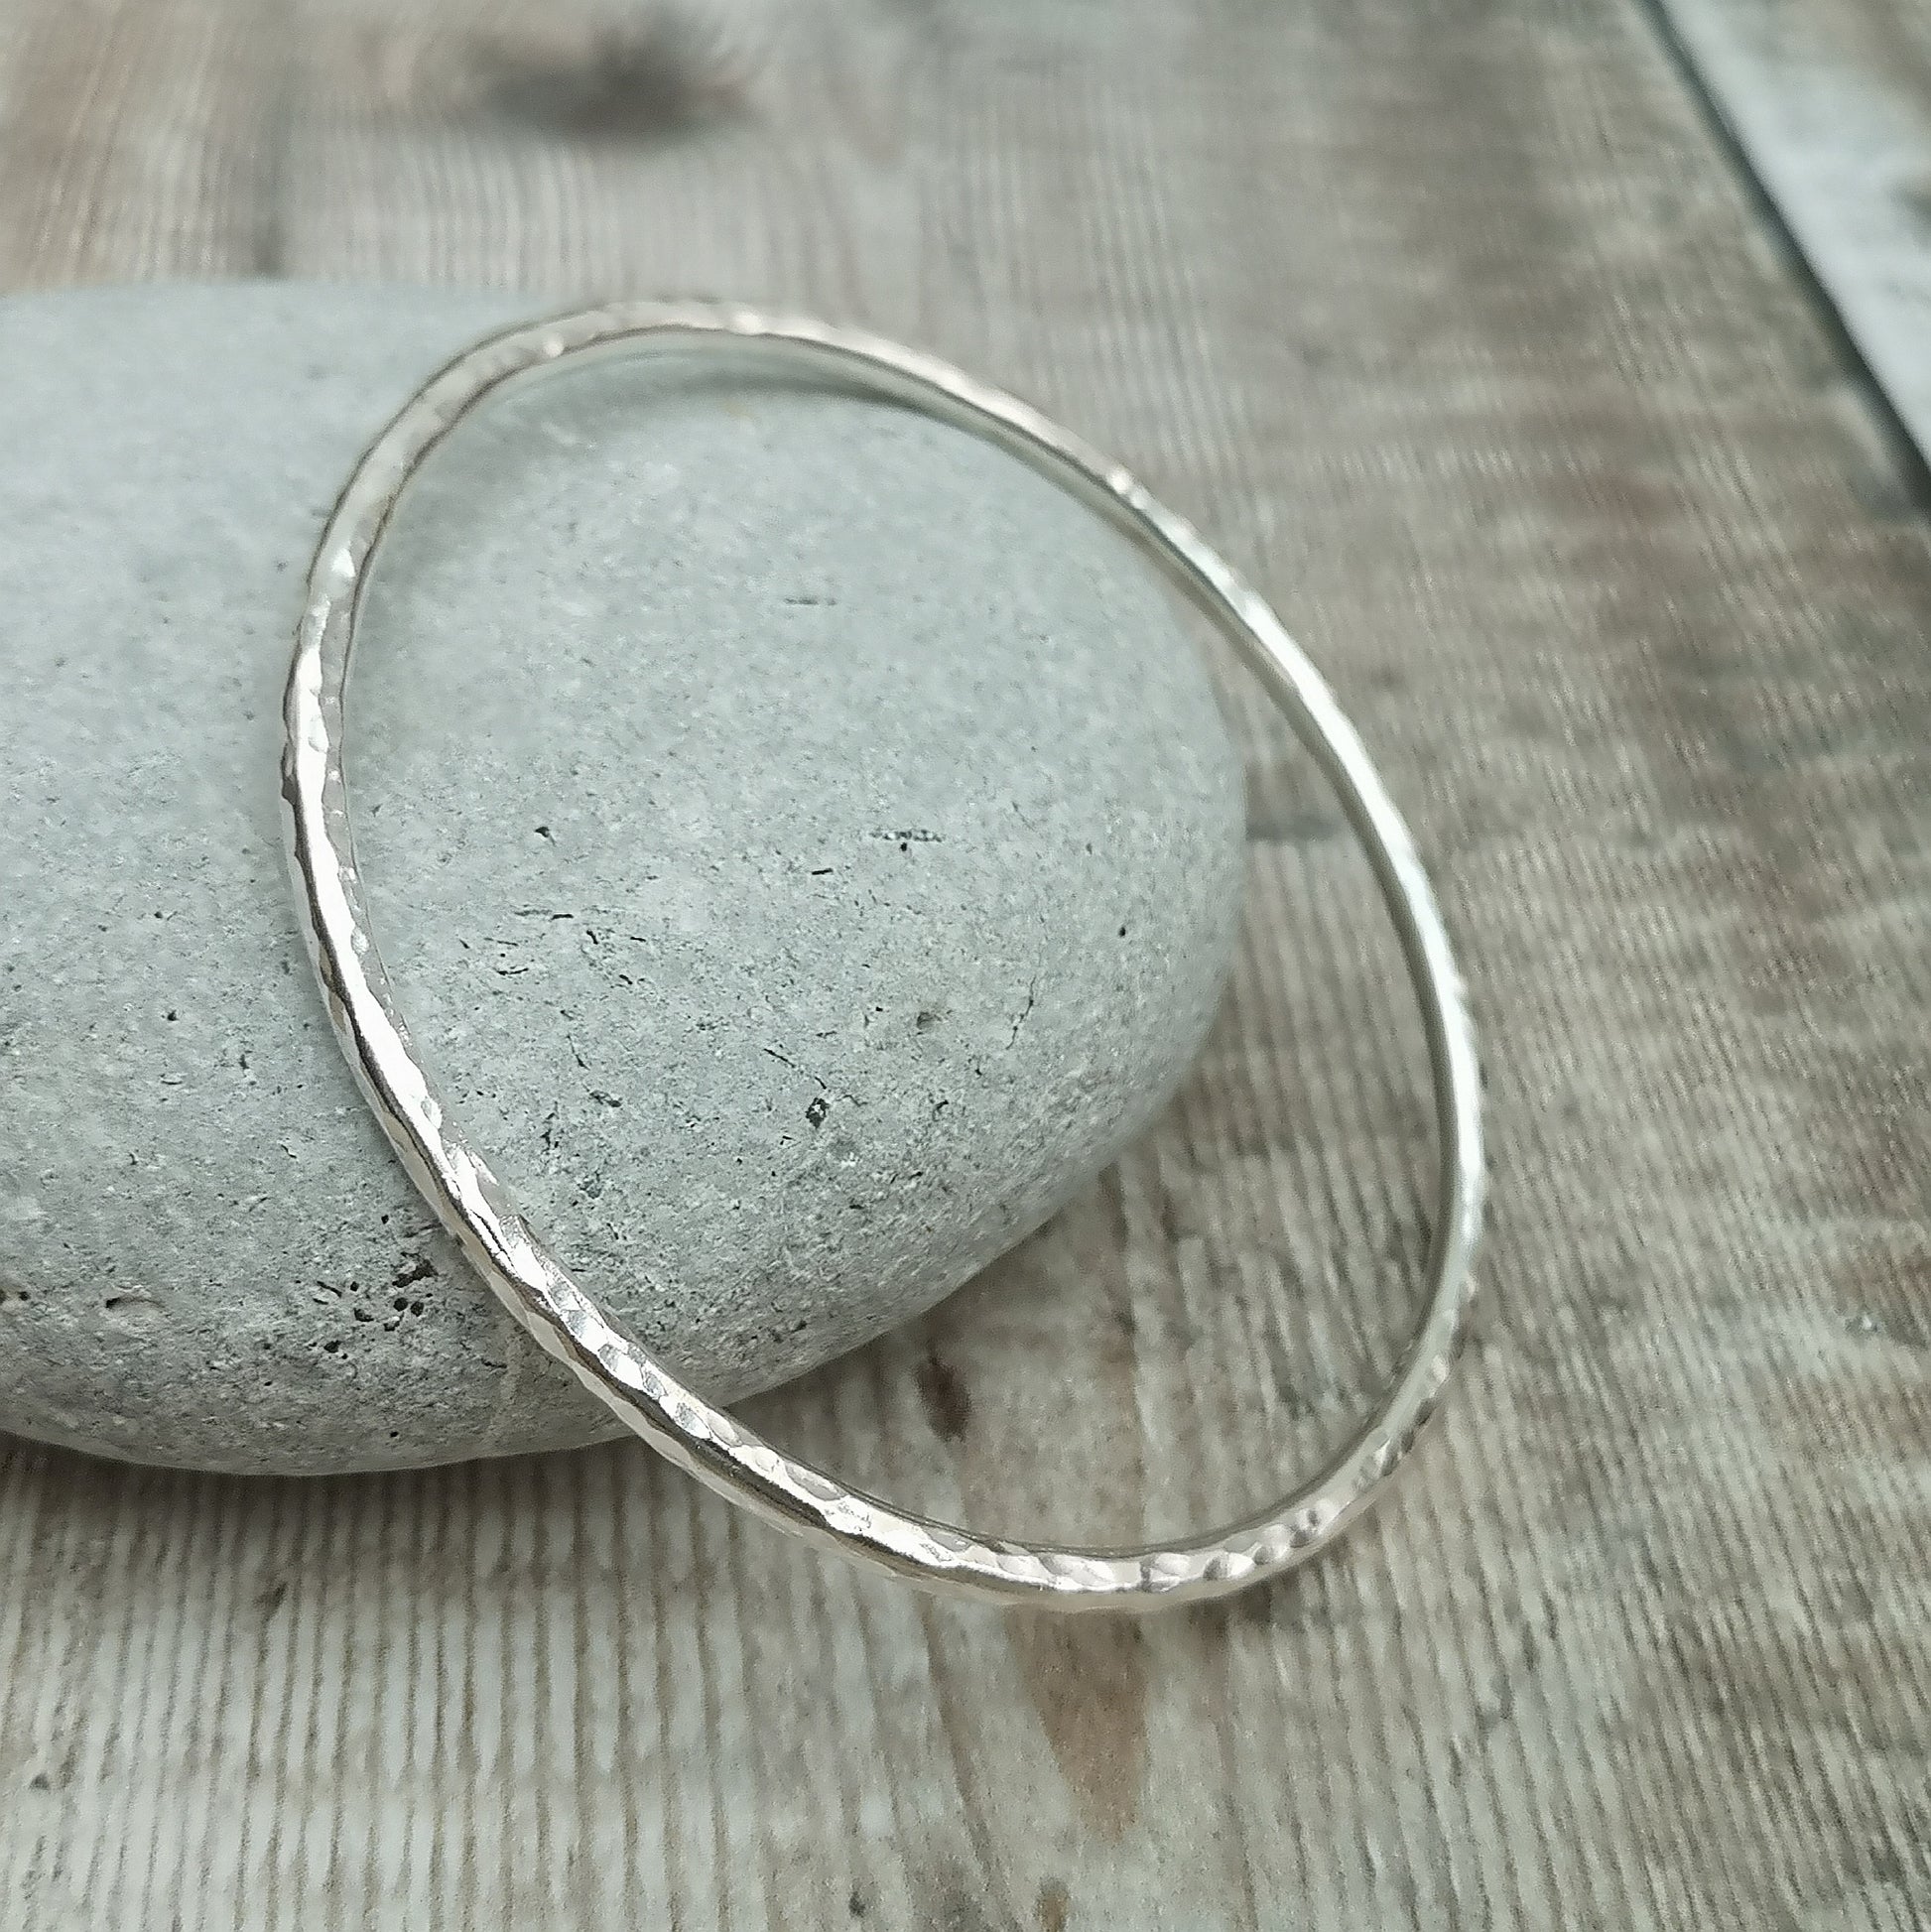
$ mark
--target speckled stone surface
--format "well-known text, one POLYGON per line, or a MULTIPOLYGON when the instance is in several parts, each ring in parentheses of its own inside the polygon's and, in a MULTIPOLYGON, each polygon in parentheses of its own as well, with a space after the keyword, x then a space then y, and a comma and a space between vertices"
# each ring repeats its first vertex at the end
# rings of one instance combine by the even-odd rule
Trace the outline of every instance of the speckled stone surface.
MULTIPOLYGON (((725 1397, 779 1381, 926 1308, 1050 1214, 1141 1126, 1191 1059, 1216 1004, 1238 913, 1242 825, 1237 766, 1196 658, 1146 570, 1083 511, 991 450, 888 408, 677 363, 603 365, 503 399, 442 450, 400 514, 373 578, 350 711, 359 849, 380 933, 419 1043, 558 1251, 651 1343, 725 1397)), ((0 362, 16 371, 0 411, 0 1427, 132 1460, 247 1471, 370 1469, 579 1443, 612 1433, 599 1408, 520 1336, 432 1224, 362 1109, 325 1023, 287 906, 274 776, 280 683, 303 568, 327 503, 361 444, 437 360, 530 306, 502 296, 292 287, 168 288, 0 302, 0 362)))

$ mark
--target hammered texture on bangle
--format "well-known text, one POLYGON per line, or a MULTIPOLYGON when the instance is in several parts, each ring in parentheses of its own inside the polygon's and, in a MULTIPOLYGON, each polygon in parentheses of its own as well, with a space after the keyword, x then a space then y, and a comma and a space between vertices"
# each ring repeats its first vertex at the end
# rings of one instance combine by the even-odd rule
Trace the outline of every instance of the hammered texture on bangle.
POLYGON ((1227 1594, 1285 1571, 1325 1548, 1381 1488, 1442 1394, 1468 1318, 1483 1189, 1480 1083, 1472 1023, 1447 933, 1413 842, 1361 742, 1323 681, 1268 607, 1183 519, 1152 498, 1132 476, 1027 406, 924 353, 859 331, 723 304, 620 302, 518 327, 466 350, 420 389, 363 455, 331 514, 313 563, 286 695, 282 784, 292 871, 304 926, 332 1023, 364 1094, 415 1183, 518 1321, 643 1439, 710 1488, 784 1529, 930 1588, 990 1601, 1068 1610, 1148 1609, 1227 1594), (420 462, 456 423, 498 388, 584 356, 706 344, 846 383, 933 416, 1002 447, 1102 513, 1146 551, 1241 653, 1322 766, 1369 856, 1423 1011, 1435 1091, 1441 1199, 1431 1237, 1426 1312, 1379 1410, 1319 1476, 1242 1520, 1162 1546, 1120 1549, 1038 1546, 979 1535, 896 1509, 785 1455, 679 1381, 601 1311, 528 1225, 483 1157, 470 1146, 414 1051, 381 960, 356 871, 343 770, 344 699, 362 587, 388 519, 420 462))

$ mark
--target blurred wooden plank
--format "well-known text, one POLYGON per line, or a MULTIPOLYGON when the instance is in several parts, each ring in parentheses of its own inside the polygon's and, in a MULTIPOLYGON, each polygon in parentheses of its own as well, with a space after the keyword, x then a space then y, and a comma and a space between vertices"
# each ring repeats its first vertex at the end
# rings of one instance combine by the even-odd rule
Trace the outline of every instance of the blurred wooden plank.
POLYGON ((1911 0, 1654 0, 1842 318, 1843 322, 1924 458, 1931 462, 1931 11, 1911 0))
MULTIPOLYGON (((554 298, 594 289, 730 291, 800 303, 923 340, 1038 397, 1133 462, 1247 564, 1331 670, 1413 815, 1467 948, 1487 1034, 1498 1187, 1480 1334, 1453 1402, 1391 1504, 1313 1574, 1228 1609, 1140 1625, 1061 1628, 931 1606, 793 1551, 630 1450, 356 1482, 247 1484, 113 1470, 23 1447, 0 1462, 0 1922, 34 1932, 114 1926, 1041 1927, 1914 1925, 1931 1888, 1929 1225, 1918 1112, 1926 1084, 1931 549, 1878 446, 1854 434, 1832 348, 1632 0, 914 7, 808 0, 735 55, 695 64, 581 0, 544 10, 372 0, 5 0, 0 6, 0 282, 255 271, 485 281, 554 298)), ((1160 1132, 1051 1229, 931 1321, 761 1404, 769 1429, 871 1484, 996 1525, 1110 1537, 1233 1510, 1335 1442, 1394 1352, 1427 1212, 1421 1072, 1390 950, 1307 766, 1230 681, 1255 779, 1249 936, 1214 1045, 1160 1132), (1040 1426, 1073 1412, 1085 1430, 1049 1459, 1040 1426)))
POLYGON ((276 187, 282 149, 283 64, 292 50, 278 9, 209 6, 205 0, 80 0, 58 8, 10 0, 0 8, 0 287, 174 276, 227 276, 274 272, 276 187))

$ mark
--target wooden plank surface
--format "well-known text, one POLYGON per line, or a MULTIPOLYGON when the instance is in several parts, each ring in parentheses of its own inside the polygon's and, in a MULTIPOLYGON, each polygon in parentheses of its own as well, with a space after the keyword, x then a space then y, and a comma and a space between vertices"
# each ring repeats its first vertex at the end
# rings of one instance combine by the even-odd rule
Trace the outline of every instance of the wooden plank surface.
MULTIPOLYGON (((415 277, 530 288, 743 291, 908 334, 1034 395, 1129 459, 1247 565, 1334 677, 1412 814, 1467 952, 1487 1042, 1497 1184, 1479 1334, 1455 1396, 1391 1503, 1313 1573, 1227 1608, 1141 1624, 1062 1626, 936 1606, 794 1552, 631 1450, 312 1485, 141 1474, 18 1446, 0 1462, 0 1923, 10 1928, 731 1927, 1916 1926, 1931 1912, 1931 1235, 1925 1175, 1931 543, 1807 300, 1634 0, 1316 0, 1308 6, 811 1, 720 55, 623 38, 584 0, 526 16, 433 0, 5 0, 0 6, 0 287, 172 274, 415 277)), ((1248 939, 1211 1051, 1159 1132, 1061 1221, 932 1320, 760 1404, 765 1426, 870 1483, 1004 1527, 1111 1536, 1232 1510, 1337 1441, 1399 1347, 1428 1213, 1422 1065, 1364 879, 1299 757, 1230 681, 1255 779, 1248 939), (1072 1409, 1086 1433, 1049 1463, 1038 1430, 1072 1409)))
POLYGON ((1654 0, 1756 177, 1786 221, 1848 331, 1927 462, 1931 462, 1931 11, 1913 0, 1654 0))

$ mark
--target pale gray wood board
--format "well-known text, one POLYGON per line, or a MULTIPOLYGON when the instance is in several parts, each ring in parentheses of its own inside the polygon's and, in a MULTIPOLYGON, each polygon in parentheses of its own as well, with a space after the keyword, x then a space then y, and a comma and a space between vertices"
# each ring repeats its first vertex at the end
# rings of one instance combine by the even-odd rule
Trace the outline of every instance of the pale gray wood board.
POLYGON ((1653 0, 1753 173, 1782 217, 1867 367, 1924 459, 1931 460, 1931 10, 1910 0, 1653 0))

